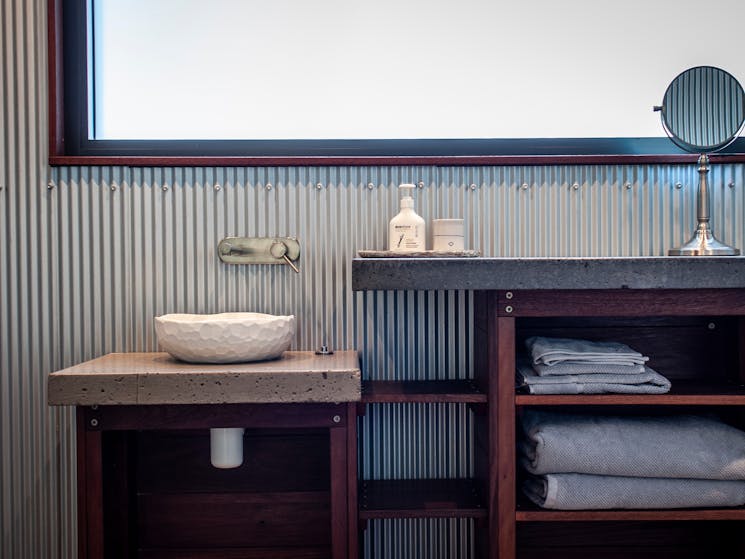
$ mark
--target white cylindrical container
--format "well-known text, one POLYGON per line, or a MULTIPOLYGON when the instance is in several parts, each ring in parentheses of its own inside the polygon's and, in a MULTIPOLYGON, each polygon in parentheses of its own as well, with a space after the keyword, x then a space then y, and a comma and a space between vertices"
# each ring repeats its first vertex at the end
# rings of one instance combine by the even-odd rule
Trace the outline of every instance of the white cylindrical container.
POLYGON ((243 437, 245 430, 244 428, 210 428, 211 455, 211 462, 214 467, 224 469, 235 468, 241 466, 243 459, 243 437))
POLYGON ((433 241, 433 250, 436 252, 441 252, 464 251, 464 219, 436 219, 432 221, 433 241))

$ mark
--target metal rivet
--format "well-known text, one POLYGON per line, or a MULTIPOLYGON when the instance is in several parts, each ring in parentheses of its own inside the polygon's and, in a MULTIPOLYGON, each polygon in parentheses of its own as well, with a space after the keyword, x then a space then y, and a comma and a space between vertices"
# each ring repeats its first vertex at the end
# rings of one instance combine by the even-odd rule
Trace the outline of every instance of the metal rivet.
POLYGON ((628 182, 627 181, 624 185, 627 190, 633 189, 632 188, 632 183, 628 182))
POLYGON ((678 182, 676 183, 675 183, 674 187, 679 190, 682 189, 682 183, 678 182))
POLYGON ((418 188, 422 189, 425 186, 423 181, 420 180, 417 184, 418 188))
POLYGON ((323 187, 324 187, 322 183, 317 183, 316 188, 319 190, 323 189, 323 187))
POLYGON ((478 187, 477 185, 472 183, 471 185, 470 183, 470 189, 473 191, 477 189, 478 187))
POLYGON ((578 183, 574 183, 572 186, 573 190, 578 190, 580 186, 579 185, 578 183))
POLYGON ((221 186, 219 184, 215 184, 213 187, 215 191, 219 191, 221 190, 221 186))
POLYGON ((514 312, 513 311, 513 307, 509 305, 505 307, 505 312, 510 313, 514 312))
POLYGON ((93 427, 97 427, 99 423, 97 419, 96 420, 95 418, 90 420, 90 425, 93 427))
POLYGON ((709 330, 714 330, 716 328, 716 324, 712 322, 709 322, 707 326, 709 330))
POLYGON ((729 188, 734 188, 736 186, 734 181, 730 181, 728 184, 729 188))
POLYGON ((341 417, 338 415, 334 415, 332 419, 334 423, 339 423, 341 421, 341 417))
POLYGON ((268 191, 272 190, 273 186, 271 183, 267 183, 265 186, 265 189, 268 191))
POLYGON ((55 188, 55 183, 53 181, 49 181, 47 184, 47 188, 50 189, 50 190, 55 188))
POLYGON ((524 190, 526 190, 530 187, 529 186, 527 183, 523 183, 521 187, 523 191, 524 190))
POLYGON ((162 188, 163 191, 166 192, 170 189, 169 188, 167 185, 163 185, 162 188))
POLYGON ((512 299, 513 297, 513 293, 511 292, 506 292, 505 297, 508 299, 512 299))
POLYGON ((368 182, 367 188, 371 190, 375 188, 375 186, 371 181, 369 184, 368 182))
POLYGON ((117 186, 114 184, 112 184, 110 188, 111 191, 115 191, 117 190, 117 186))

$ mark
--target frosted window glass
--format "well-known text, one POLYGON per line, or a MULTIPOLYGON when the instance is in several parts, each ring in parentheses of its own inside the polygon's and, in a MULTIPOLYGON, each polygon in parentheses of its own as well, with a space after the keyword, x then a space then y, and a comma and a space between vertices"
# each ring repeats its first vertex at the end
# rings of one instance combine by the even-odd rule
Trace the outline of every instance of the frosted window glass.
POLYGON ((730 72, 742 83, 745 78, 745 58, 738 43, 745 14, 743 0, 708 0, 703 16, 701 3, 688 0, 522 0, 518 2, 493 0, 93 0, 95 139, 396 139, 467 138, 662 137, 659 116, 650 109, 661 100, 668 83, 681 71, 695 65, 716 65, 730 72))

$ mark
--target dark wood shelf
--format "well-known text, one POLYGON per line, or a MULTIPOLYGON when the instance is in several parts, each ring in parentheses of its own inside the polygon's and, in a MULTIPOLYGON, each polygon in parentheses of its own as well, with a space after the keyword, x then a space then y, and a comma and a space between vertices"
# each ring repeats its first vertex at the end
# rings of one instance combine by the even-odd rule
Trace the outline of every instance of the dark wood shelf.
POLYGON ((362 402, 369 403, 487 403, 487 396, 472 380, 441 380, 437 381, 362 381, 362 402))
POLYGON ((542 509, 533 504, 521 501, 516 511, 514 519, 518 522, 548 522, 607 521, 690 521, 713 520, 745 520, 745 507, 709 509, 622 510, 617 509, 609 510, 556 510, 542 509))
POLYGON ((327 559, 331 555, 330 547, 304 546, 303 547, 271 548, 257 548, 253 547, 202 549, 198 550, 182 549, 147 548, 138 549, 137 554, 138 559, 327 559))
POLYGON ((579 406, 606 405, 658 405, 741 406, 745 405, 745 387, 732 384, 710 384, 700 381, 678 380, 672 382, 671 390, 668 394, 650 395, 604 394, 552 395, 541 395, 519 394, 515 395, 515 403, 519 406, 560 406, 564 405, 579 406))
POLYGON ((417 480, 365 480, 360 483, 359 498, 359 516, 362 520, 379 518, 487 518, 487 511, 475 481, 470 479, 419 479, 417 480))

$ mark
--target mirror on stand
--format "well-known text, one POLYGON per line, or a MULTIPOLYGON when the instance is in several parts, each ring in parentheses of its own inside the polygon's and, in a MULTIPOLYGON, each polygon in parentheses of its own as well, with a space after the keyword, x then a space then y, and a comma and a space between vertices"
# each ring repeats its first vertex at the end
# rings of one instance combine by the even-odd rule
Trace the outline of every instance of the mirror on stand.
POLYGON ((736 139, 745 121, 745 95, 739 82, 728 72, 711 66, 699 66, 687 70, 678 75, 667 88, 661 106, 654 107, 654 111, 660 111, 663 126, 667 134, 674 143, 686 151, 700 154, 698 161, 699 185, 697 200, 697 228, 691 240, 679 248, 669 250, 668 254, 674 256, 726 256, 739 255, 740 250, 724 244, 716 239, 710 225, 710 199, 707 180, 709 169, 709 159, 708 154, 723 149, 736 139))

